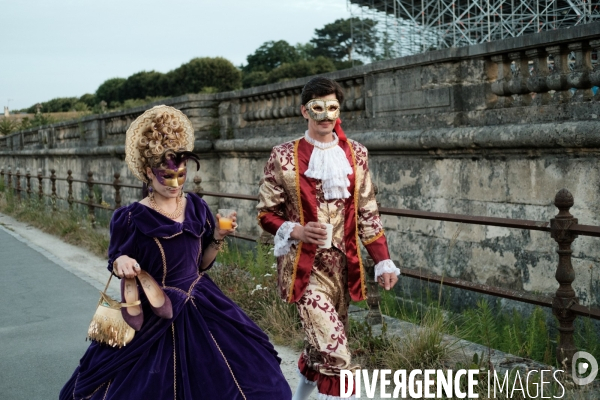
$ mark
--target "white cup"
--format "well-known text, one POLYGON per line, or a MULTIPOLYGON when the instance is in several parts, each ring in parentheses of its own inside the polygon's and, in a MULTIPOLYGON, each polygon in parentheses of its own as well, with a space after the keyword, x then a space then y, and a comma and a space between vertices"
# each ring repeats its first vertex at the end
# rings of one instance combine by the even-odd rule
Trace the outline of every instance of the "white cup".
POLYGON ((325 244, 323 245, 317 246, 320 248, 327 249, 331 248, 332 241, 333 225, 328 223, 324 223, 322 224, 326 226, 327 236, 327 238, 325 244))

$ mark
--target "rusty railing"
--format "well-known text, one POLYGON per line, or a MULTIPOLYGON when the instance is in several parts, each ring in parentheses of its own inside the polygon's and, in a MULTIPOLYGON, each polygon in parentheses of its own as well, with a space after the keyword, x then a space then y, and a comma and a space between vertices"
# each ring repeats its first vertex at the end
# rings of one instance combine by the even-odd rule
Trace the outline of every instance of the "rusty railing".
POLYGON ((111 182, 95 181, 93 177, 93 172, 88 172, 85 180, 73 178, 71 169, 67 171, 67 177, 56 177, 56 169, 50 169, 50 176, 44 176, 39 168, 37 175, 33 176, 28 168, 24 175, 18 167, 14 173, 9 166, 6 172, 4 168, 0 168, 0 182, 6 182, 6 189, 13 191, 19 201, 25 197, 31 199, 36 197, 40 202, 49 197, 53 210, 58 210, 57 201, 62 200, 67 202, 71 210, 74 204, 80 204, 87 208, 88 217, 93 225, 96 220, 95 210, 98 209, 113 211, 119 208, 122 204, 121 191, 123 188, 144 189, 142 185, 131 185, 122 183, 118 172, 113 174, 114 180, 111 182), (104 202, 98 202, 94 190, 95 186, 100 186, 111 187, 114 191, 114 206, 111 206, 104 202), (74 183, 83 185, 87 190, 87 198, 79 200, 74 197, 73 192, 73 187, 74 183), (57 182, 66 182, 67 186, 66 191, 66 197, 62 197, 57 194, 57 182), (45 193, 44 189, 44 181, 50 181, 50 191, 45 193), (32 189, 31 179, 38 181, 37 190, 32 189), (21 186, 24 179, 25 187, 21 186))
MULTIPOLYGON (((403 276, 490 295, 544 307, 551 308, 559 323, 558 329, 560 333, 556 354, 569 365, 576 350, 574 339, 574 321, 578 315, 600 320, 600 309, 580 305, 572 285, 575 275, 571 259, 573 241, 580 235, 600 238, 600 226, 581 225, 569 211, 574 204, 574 198, 568 190, 562 189, 556 194, 554 202, 559 211, 557 215, 549 221, 539 221, 454 214, 379 207, 380 214, 401 217, 424 219, 548 232, 558 245, 557 253, 559 257, 555 276, 559 286, 553 297, 539 295, 487 285, 479 284, 455 278, 440 276, 408 268, 401 269, 403 276)), ((32 176, 28 169, 24 175, 18 168, 14 173, 10 167, 6 170, 0 168, 0 183, 7 183, 7 189, 13 190, 17 198, 38 196, 39 200, 49 196, 52 205, 56 210, 57 200, 66 200, 71 208, 75 203, 87 206, 90 220, 95 221, 95 208, 114 210, 121 206, 121 197, 120 190, 124 188, 145 189, 140 185, 129 185, 121 183, 119 173, 115 173, 113 182, 94 181, 92 172, 88 172, 86 180, 73 179, 71 169, 65 179, 57 177, 53 168, 50 176, 43 176, 40 169, 36 177, 32 176), (94 185, 111 186, 114 190, 115 206, 95 203, 94 185), (88 189, 87 201, 75 199, 73 195, 73 183, 85 184, 88 189), (56 181, 65 181, 68 186, 66 199, 57 196, 56 181), (51 180, 51 193, 44 193, 43 187, 43 180, 51 180), (31 178, 38 179, 38 191, 32 190, 31 178), (21 183, 25 179, 25 188, 21 183)), ((197 176, 194 180, 195 187, 194 192, 200 195, 241 200, 258 201, 258 196, 249 195, 204 191, 200 184, 202 180, 197 176)), ((369 289, 369 319, 373 322, 380 320, 377 284, 371 279, 367 282, 369 289)), ((240 239, 257 242, 265 239, 242 233, 236 232, 233 236, 240 239)), ((369 278, 373 276, 373 261, 367 258, 365 265, 369 278)))
MULTIPOLYGON (((550 221, 539 221, 464 215, 379 207, 380 214, 393 216, 483 225, 548 232, 558 245, 557 251, 559 258, 555 277, 560 286, 553 297, 537 295, 525 292, 469 282, 464 280, 430 274, 414 269, 402 268, 403 276, 481 293, 544 307, 551 308, 559 323, 559 340, 556 355, 569 366, 576 350, 574 339, 574 322, 577 315, 600 320, 600 309, 580 305, 572 285, 575 275, 571 259, 571 245, 578 235, 600 237, 600 226, 580 225, 569 211, 574 204, 573 196, 568 190, 562 189, 557 193, 554 203, 560 212, 550 221)), ((377 283, 372 280, 368 282, 370 299, 368 303, 371 320, 377 320, 379 304, 377 290, 377 283)), ((258 201, 258 196, 213 192, 198 190, 199 195, 245 200, 258 201)), ((241 239, 258 241, 259 238, 237 233, 235 236, 241 239)), ((368 260, 366 264, 368 276, 373 277, 372 261, 368 260)))

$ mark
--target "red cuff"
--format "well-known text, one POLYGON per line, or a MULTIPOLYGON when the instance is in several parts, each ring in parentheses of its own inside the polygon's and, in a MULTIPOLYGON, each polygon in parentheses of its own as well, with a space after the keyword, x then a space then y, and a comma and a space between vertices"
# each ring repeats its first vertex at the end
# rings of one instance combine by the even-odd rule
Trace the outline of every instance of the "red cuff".
POLYGON ((382 261, 386 260, 391 258, 389 252, 387 242, 385 235, 382 235, 374 241, 364 246, 373 260, 375 265, 382 261))
POLYGON ((263 229, 273 235, 276 235, 277 231, 286 220, 272 212, 266 212, 259 214, 258 220, 262 228, 263 229))

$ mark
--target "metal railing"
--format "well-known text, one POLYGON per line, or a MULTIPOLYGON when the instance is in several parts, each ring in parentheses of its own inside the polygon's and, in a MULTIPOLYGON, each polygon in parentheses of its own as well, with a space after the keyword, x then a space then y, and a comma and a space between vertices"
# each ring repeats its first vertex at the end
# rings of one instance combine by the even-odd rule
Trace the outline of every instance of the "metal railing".
MULTIPOLYGON (((551 308, 559 323, 558 329, 560 333, 556 354, 569 365, 576 350, 574 339, 574 322, 577 315, 600 320, 600 308, 587 307, 579 304, 572 283, 575 279, 571 258, 572 253, 571 246, 578 235, 600 237, 600 226, 594 226, 579 224, 577 219, 572 216, 569 211, 574 204, 573 196, 568 190, 562 189, 555 195, 554 204, 560 211, 551 221, 540 221, 478 216, 432 212, 380 207, 379 211, 382 215, 492 226, 508 228, 548 232, 557 243, 559 259, 555 276, 560 286, 553 297, 537 295, 526 292, 475 283, 459 279, 431 274, 414 269, 402 268, 403 276, 472 291, 539 306, 551 308)), ((258 201, 258 196, 213 192, 198 190, 198 195, 245 200, 258 201)), ((376 282, 368 281, 370 299, 368 303, 371 315, 378 315, 379 299, 376 282)), ((239 238, 258 241, 258 238, 237 234, 239 238)), ((373 275, 372 271, 367 271, 369 278, 373 275)), ((372 262, 366 268, 372 268, 372 262)))
POLYGON ((67 177, 57 177, 55 168, 50 170, 50 176, 43 176, 41 168, 36 175, 32 175, 28 168, 23 175, 18 167, 13 173, 11 166, 5 172, 4 168, 0 168, 0 181, 6 184, 6 188, 13 191, 18 200, 26 197, 30 199, 36 197, 41 201, 49 197, 53 210, 57 209, 58 200, 63 200, 67 202, 71 210, 74 204, 79 204, 87 207, 88 217, 93 225, 96 220, 95 210, 98 209, 113 211, 121 207, 122 200, 121 191, 123 188, 144 189, 142 185, 132 185, 121 183, 119 172, 113 175, 114 179, 112 182, 95 181, 93 177, 93 172, 87 172, 87 180, 77 179, 73 178, 71 169, 67 171, 67 177), (112 187, 114 191, 114 206, 111 206, 104 202, 99 202, 94 190, 97 186, 112 187), (74 184, 82 184, 87 193, 86 199, 76 199, 73 194, 73 188, 74 184), (59 196, 57 193, 57 182, 66 182, 66 196, 59 196), (44 181, 50 181, 50 186, 49 191, 44 191, 44 181), (37 190, 35 187, 37 180, 37 190))
MULTIPOLYGON (((600 320, 600 309, 580 305, 572 286, 575 276, 571 259, 573 242, 579 235, 595 237, 600 237, 600 226, 582 225, 568 212, 575 202, 569 190, 561 189, 555 197, 554 204, 559 210, 558 214, 549 221, 540 221, 478 216, 432 212, 380 207, 379 211, 382 215, 452 222, 548 232, 557 243, 559 257, 555 277, 560 286, 553 297, 533 294, 526 292, 470 282, 460 279, 430 274, 417 269, 402 268, 403 276, 438 284, 486 294, 525 303, 551 308, 559 323, 560 335, 556 353, 569 365, 576 350, 574 342, 574 322, 577 316, 582 316, 600 320)), ((6 172, 3 167, 0 171, 0 182, 6 182, 6 187, 14 192, 19 199, 23 196, 43 198, 49 196, 54 209, 58 199, 66 200, 71 208, 75 204, 80 204, 88 207, 89 219, 95 220, 94 212, 96 208, 115 210, 121 206, 121 196, 120 192, 121 188, 145 189, 140 185, 129 185, 121 183, 119 174, 115 173, 113 182, 94 181, 92 172, 88 172, 86 180, 73 179, 70 169, 66 178, 57 177, 53 168, 50 176, 43 176, 40 169, 35 177, 28 171, 23 175, 18 168, 14 174, 10 167, 6 172), (114 190, 114 206, 95 203, 94 185, 111 186, 114 190), (76 200, 73 195, 73 183, 86 184, 88 191, 87 200, 76 200), (56 181, 67 181, 67 198, 57 196, 56 181), (51 193, 44 193, 43 188, 43 180, 51 180, 51 193), (31 178, 38 180, 38 191, 32 190, 31 178), (25 187, 20 183, 25 179, 25 187)), ((194 180, 195 187, 194 192, 201 196, 205 196, 252 201, 258 201, 258 196, 206 191, 200 186, 201 179, 197 176, 194 180)), ((368 301, 370 321, 380 320, 377 283, 371 279, 367 282, 369 291, 368 301)), ((265 241, 265 238, 236 232, 233 236, 240 239, 256 242, 265 241)), ((373 276, 373 261, 367 258, 365 265, 369 277, 373 276)))

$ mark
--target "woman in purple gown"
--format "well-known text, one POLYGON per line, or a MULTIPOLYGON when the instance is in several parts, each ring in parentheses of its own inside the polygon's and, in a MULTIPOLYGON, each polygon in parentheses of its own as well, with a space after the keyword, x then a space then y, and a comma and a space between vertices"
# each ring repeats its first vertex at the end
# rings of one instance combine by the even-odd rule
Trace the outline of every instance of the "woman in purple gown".
MULTIPOLYGON (((277 354, 267 337, 213 282, 205 271, 211 267, 223 239, 233 231, 219 229, 206 203, 194 194, 183 195, 182 188, 186 172, 186 159, 195 157, 187 151, 193 147, 193 129, 188 119, 179 111, 167 106, 157 106, 140 116, 127 131, 126 161, 134 174, 147 182, 152 190, 150 197, 117 210, 114 214, 110 225, 109 269, 124 282, 135 282, 135 278, 150 275, 167 297, 160 308, 139 289, 140 306, 122 309, 126 321, 138 329, 132 341, 122 348, 92 342, 72 376, 60 393, 60 399, 187 400, 212 399, 283 400, 291 399, 291 391, 281 371, 277 354)), ((131 302, 124 293, 122 302, 131 302)))

